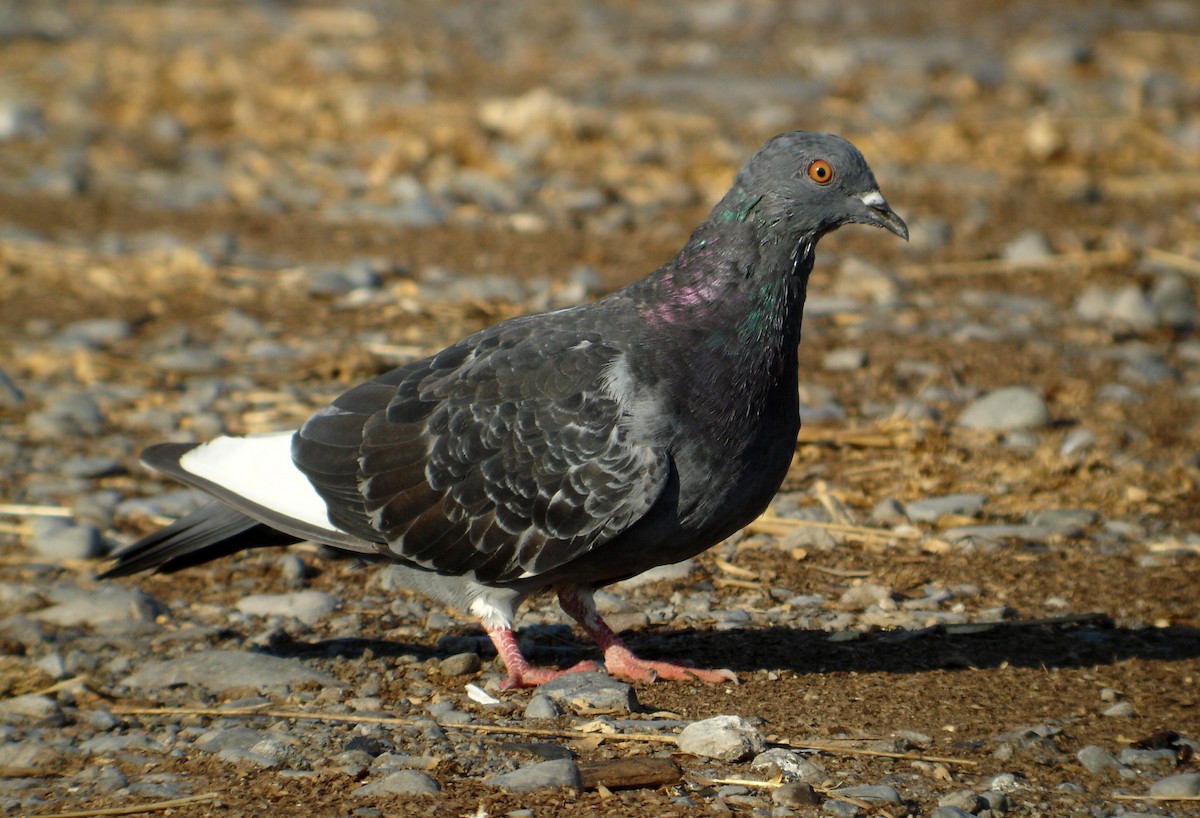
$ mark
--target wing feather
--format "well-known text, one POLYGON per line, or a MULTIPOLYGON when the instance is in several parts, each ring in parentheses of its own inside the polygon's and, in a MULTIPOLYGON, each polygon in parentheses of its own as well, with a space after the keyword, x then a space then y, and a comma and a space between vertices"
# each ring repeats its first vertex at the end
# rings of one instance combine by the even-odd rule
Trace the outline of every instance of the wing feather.
POLYGON ((626 405, 605 375, 622 353, 595 333, 562 324, 550 332, 544 319, 538 324, 519 319, 493 327, 432 357, 392 371, 350 390, 308 421, 293 439, 293 459, 331 508, 331 520, 350 533, 375 539, 382 553, 445 573, 473 572, 478 580, 502 582, 551 570, 612 539, 642 517, 654 505, 667 481, 671 461, 663 449, 634 439, 626 405))

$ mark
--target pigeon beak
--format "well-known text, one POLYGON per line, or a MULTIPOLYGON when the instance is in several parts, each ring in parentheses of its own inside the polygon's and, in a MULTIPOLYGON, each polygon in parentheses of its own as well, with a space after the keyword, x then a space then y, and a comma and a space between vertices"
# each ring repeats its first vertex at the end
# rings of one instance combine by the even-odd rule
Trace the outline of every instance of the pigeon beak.
POLYGON ((890 207, 882 195, 878 190, 872 190, 859 197, 866 210, 861 215, 861 222, 871 224, 888 230, 906 241, 909 239, 909 232, 906 224, 890 207))

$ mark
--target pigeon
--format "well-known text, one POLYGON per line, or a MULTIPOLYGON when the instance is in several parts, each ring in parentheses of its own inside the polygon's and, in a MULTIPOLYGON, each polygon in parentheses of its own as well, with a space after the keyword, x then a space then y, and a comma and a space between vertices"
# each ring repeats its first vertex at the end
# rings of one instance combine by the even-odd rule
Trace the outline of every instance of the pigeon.
POLYGON ((786 476, 798 436, 798 353, 803 305, 817 241, 848 222, 878 226, 908 240, 906 223, 889 207, 860 151, 836 135, 793 131, 776 136, 746 162, 725 195, 675 256, 646 277, 593 302, 501 321, 425 359, 403 365, 348 390, 293 431, 150 446, 141 457, 148 467, 211 494, 214 501, 119 551, 104 578, 150 570, 169 573, 247 549, 313 541, 349 555, 394 564, 409 587, 480 619, 507 670, 504 689, 540 684, 570 672, 601 670, 634 681, 737 682, 735 673, 639 658, 607 626, 594 605, 595 589, 697 555, 740 530, 764 511, 786 476), (512 633, 517 608, 527 597, 553 590, 565 612, 591 636, 603 655, 603 668, 588 660, 563 670, 530 665, 512 633))

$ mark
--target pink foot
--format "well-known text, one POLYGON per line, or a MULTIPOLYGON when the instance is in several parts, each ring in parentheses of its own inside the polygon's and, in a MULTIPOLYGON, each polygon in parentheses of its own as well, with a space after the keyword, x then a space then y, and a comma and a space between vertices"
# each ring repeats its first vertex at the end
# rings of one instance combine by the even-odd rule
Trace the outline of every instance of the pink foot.
POLYGON ((699 681, 711 684, 731 683, 738 684, 738 677, 729 669, 700 669, 670 662, 646 660, 638 657, 619 641, 605 649, 605 667, 611 675, 635 681, 653 682, 659 680, 699 681))
POLYGON ((496 648, 508 672, 507 678, 500 686, 502 690, 536 686, 569 673, 586 672, 595 672, 602 669, 594 662, 583 661, 565 670, 557 670, 546 668, 536 668, 530 665, 521 652, 511 629, 506 627, 487 628, 488 635, 496 648))
POLYGON ((606 670, 612 675, 636 681, 653 682, 659 679, 689 681, 699 681, 711 684, 738 683, 737 675, 728 669, 707 670, 693 668, 673 663, 640 659, 622 642, 603 620, 594 607, 591 591, 585 588, 573 587, 559 588, 558 596, 561 608, 585 629, 604 653, 606 670))

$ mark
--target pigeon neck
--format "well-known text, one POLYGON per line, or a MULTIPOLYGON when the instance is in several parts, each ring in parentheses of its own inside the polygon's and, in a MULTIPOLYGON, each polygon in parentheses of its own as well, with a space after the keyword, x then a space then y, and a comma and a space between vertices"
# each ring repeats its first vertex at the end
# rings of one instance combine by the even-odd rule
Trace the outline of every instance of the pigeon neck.
POLYGON ((771 237, 771 231, 755 231, 746 223, 736 223, 736 229, 716 218, 699 227, 679 255, 636 287, 636 302, 654 337, 661 373, 675 382, 677 389, 696 391, 695 406, 711 408, 714 429, 730 429, 742 423, 753 423, 752 417, 727 417, 730 410, 759 415, 777 402, 794 401, 802 312, 808 276, 812 268, 814 239, 803 239, 787 247, 771 237), (736 394, 738 400, 722 400, 736 394))

